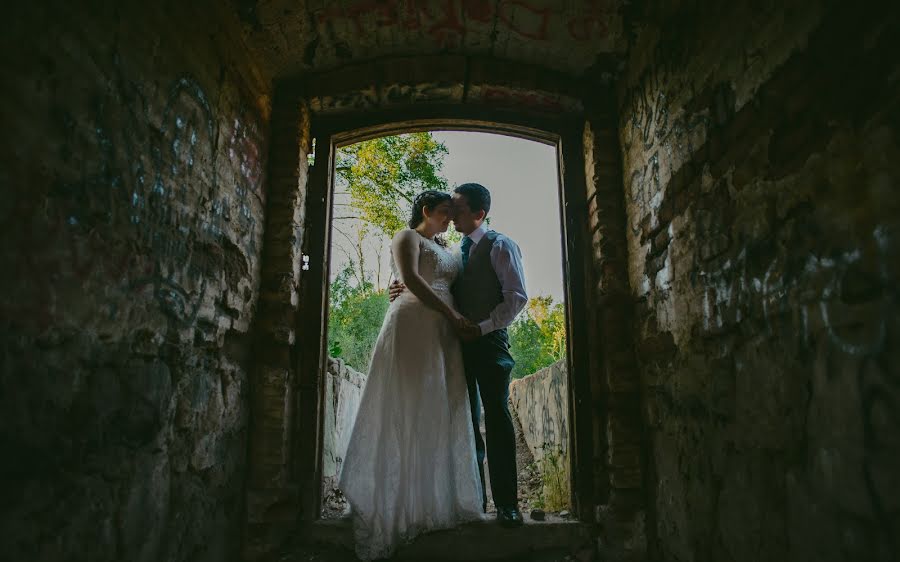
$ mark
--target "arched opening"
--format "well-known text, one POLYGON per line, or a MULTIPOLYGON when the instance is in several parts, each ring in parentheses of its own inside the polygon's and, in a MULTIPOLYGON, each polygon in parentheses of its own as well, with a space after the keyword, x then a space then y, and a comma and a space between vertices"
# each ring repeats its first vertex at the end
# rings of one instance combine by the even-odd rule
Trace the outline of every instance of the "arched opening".
MULTIPOLYGON (((340 483, 351 437, 357 424, 363 393, 384 376, 372 374, 373 355, 391 309, 388 287, 398 276, 391 250, 392 237, 408 225, 409 208, 417 194, 429 189, 451 192, 458 186, 473 180, 490 188, 491 204, 485 227, 507 236, 519 247, 525 298, 517 315, 503 320, 514 365, 509 374, 507 406, 515 436, 515 466, 518 505, 526 521, 568 521, 571 516, 568 451, 569 433, 562 243, 556 146, 510 136, 476 132, 437 130, 388 136, 339 147, 336 151, 332 203, 327 333, 327 367, 324 375, 322 476, 323 482, 322 519, 349 519, 350 506, 340 483)), ((399 402, 395 397, 379 404, 409 404, 408 414, 421 410, 433 421, 433 412, 422 404, 444 394, 428 392, 399 402)), ((440 237, 451 256, 457 252, 463 236, 454 221, 440 237)), ((485 459, 486 511, 492 519, 497 515, 489 458, 485 459)), ((477 434, 484 444, 489 438, 484 403, 479 397, 477 434)), ((432 337, 414 345, 407 337, 401 347, 438 346, 432 337)), ((428 464, 438 471, 443 464, 430 457, 428 464)))
MULTIPOLYGON (((305 453, 300 461, 314 481, 322 481, 322 459, 324 375, 327 299, 327 281, 329 257, 334 177, 334 155, 336 149, 378 136, 420 131, 473 131, 505 134, 555 146, 560 163, 565 161, 559 133, 522 126, 492 122, 449 119, 421 119, 396 123, 379 124, 352 130, 331 132, 326 129, 316 133, 316 150, 313 170, 323 165, 322 172, 312 174, 310 187, 315 196, 309 200, 311 204, 323 205, 315 210, 308 206, 307 215, 325 219, 309 225, 307 239, 317 241, 307 246, 304 261, 308 255, 310 264, 325 264, 320 273, 311 265, 307 272, 315 272, 302 282, 305 296, 300 307, 309 310, 308 326, 320 326, 320 332, 308 331, 306 337, 310 339, 300 377, 310 382, 301 386, 299 401, 308 404, 315 400, 316 406, 300 412, 299 426, 305 429, 301 438, 305 453), (317 428, 315 435, 310 435, 311 428, 317 428), (315 183, 325 179, 324 185, 315 183)), ((573 334, 582 330, 584 326, 573 327, 572 306, 584 308, 583 295, 570 293, 572 272, 564 267, 564 283, 567 299, 567 330, 573 334)), ((312 520, 318 518, 322 499, 318 493, 304 501, 305 511, 312 520)), ((577 371, 569 365, 570 388, 584 388, 588 373, 583 369, 577 371), (576 377, 582 377, 583 381, 571 381, 576 377)), ((565 220, 565 203, 576 195, 563 193, 563 178, 559 177, 561 220, 565 220)), ((579 496, 589 492, 572 488, 573 505, 577 505, 579 496)), ((590 455, 590 451, 578 450, 576 443, 570 443, 575 455, 590 455)), ((570 261, 565 253, 570 244, 563 243, 563 266, 570 261)), ((577 414, 569 419, 572 426, 577 422, 577 414)), ((570 362, 574 361, 574 354, 569 354, 570 362)), ((577 459, 570 466, 577 466, 577 459)), ((576 253, 580 249, 572 245, 576 253)), ((576 480, 570 475, 570 481, 576 480)))
POLYGON ((583 525, 595 526, 616 545, 643 527, 642 454, 638 388, 629 337, 631 309, 624 252, 624 210, 613 98, 609 89, 594 90, 588 98, 564 79, 550 85, 543 73, 494 61, 433 57, 381 61, 363 68, 348 68, 279 85, 273 99, 268 192, 259 307, 255 337, 257 369, 251 387, 251 428, 248 463, 246 556, 268 551, 285 537, 296 534, 298 522, 314 522, 320 514, 322 471, 322 390, 326 343, 323 311, 327 304, 330 203, 335 147, 390 134, 438 129, 495 133, 534 140, 557 147, 560 192, 566 308, 572 514, 583 525))
MULTIPOLYGON (((338 148, 376 137, 418 131, 472 131, 498 133, 548 144, 555 148, 559 164, 557 170, 562 172, 584 148, 578 144, 562 145, 563 130, 546 130, 530 127, 526 121, 511 124, 477 120, 426 118, 375 124, 350 130, 332 130, 324 123, 321 128, 313 126, 316 147, 310 180, 307 207, 308 224, 305 239, 309 241, 302 259, 310 264, 301 277, 301 310, 305 310, 307 330, 302 343, 304 350, 299 375, 301 381, 297 402, 306 405, 297 412, 298 447, 301 451, 297 467, 306 482, 322 483, 326 368, 327 350, 328 266, 330 260, 335 170, 335 153, 338 148)), ((585 350, 575 348, 574 341, 587 341, 586 327, 573 310, 585 310, 584 294, 571 288, 583 285, 584 270, 572 270, 568 265, 572 261, 569 251, 578 256, 583 255, 582 241, 572 231, 579 223, 574 216, 566 216, 566 208, 581 208, 572 201, 579 197, 574 177, 565 178, 560 172, 558 179, 561 224, 569 223, 569 229, 562 228, 563 273, 567 331, 572 337, 568 338, 567 367, 569 395, 566 400, 570 415, 567 447, 572 453, 568 480, 576 484, 570 488, 572 505, 584 508, 591 496, 590 481, 575 474, 581 458, 592 458, 592 440, 577 441, 578 431, 574 428, 580 424, 582 437, 591 428, 590 411, 584 408, 579 412, 576 405, 589 403, 590 373, 580 361, 585 355, 585 350)), ((322 504, 321 485, 302 498, 304 520, 319 520, 322 504)))

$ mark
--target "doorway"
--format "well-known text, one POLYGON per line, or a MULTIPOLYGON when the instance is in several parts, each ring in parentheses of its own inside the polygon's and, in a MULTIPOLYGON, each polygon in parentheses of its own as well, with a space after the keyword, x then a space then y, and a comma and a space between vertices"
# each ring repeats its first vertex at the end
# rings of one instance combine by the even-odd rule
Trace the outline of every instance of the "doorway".
MULTIPOLYGON (((527 296, 520 312, 507 328, 514 365, 511 375, 509 411, 515 428, 519 505, 523 512, 545 520, 568 517, 571 513, 568 441, 569 434, 565 310, 560 214, 558 162, 554 145, 503 135, 464 131, 429 131, 376 138, 336 148, 333 178, 326 358, 323 410, 323 495, 321 518, 340 518, 349 508, 337 484, 363 390, 369 378, 369 361, 389 305, 388 287, 393 278, 390 241, 394 234, 406 226, 412 199, 426 189, 450 192, 458 185, 476 180, 491 191, 491 207, 485 226, 502 233, 519 246, 527 296)), ((451 251, 463 236, 452 226, 440 237, 451 251)), ((487 469, 488 514, 494 512, 493 496, 487 469)), ((483 411, 480 432, 486 441, 483 411)))
MULTIPOLYGON (((326 387, 328 355, 327 310, 330 284, 331 240, 334 209, 335 165, 338 149, 358 142, 393 134, 439 130, 495 133, 532 140, 554 147, 558 166, 560 240, 563 274, 565 326, 567 335, 565 360, 567 389, 564 401, 568 416, 567 444, 569 493, 572 514, 583 520, 591 518, 593 445, 590 403, 590 376, 588 372, 585 274, 586 237, 584 173, 581 137, 578 127, 536 127, 527 122, 500 123, 467 119, 427 119, 388 121, 365 125, 360 118, 353 120, 342 118, 313 123, 312 130, 315 146, 309 175, 304 242, 304 262, 309 266, 302 279, 300 310, 304 336, 299 343, 297 418, 296 470, 299 481, 321 483, 323 479, 326 387)), ((302 496, 304 520, 316 520, 322 515, 323 495, 321 485, 302 496)))

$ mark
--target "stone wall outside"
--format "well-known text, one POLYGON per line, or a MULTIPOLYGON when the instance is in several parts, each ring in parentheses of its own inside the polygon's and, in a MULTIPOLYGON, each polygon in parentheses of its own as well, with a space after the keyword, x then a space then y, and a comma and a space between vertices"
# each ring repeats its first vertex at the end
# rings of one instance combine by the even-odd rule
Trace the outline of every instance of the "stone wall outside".
POLYGON ((540 461, 548 450, 568 454, 568 389, 566 360, 562 360, 533 374, 512 381, 510 385, 510 401, 515 414, 521 423, 524 437, 535 461, 540 461))
POLYGON ((347 448, 366 381, 366 374, 358 372, 341 360, 329 357, 325 385, 323 455, 323 478, 326 492, 336 487, 347 448))

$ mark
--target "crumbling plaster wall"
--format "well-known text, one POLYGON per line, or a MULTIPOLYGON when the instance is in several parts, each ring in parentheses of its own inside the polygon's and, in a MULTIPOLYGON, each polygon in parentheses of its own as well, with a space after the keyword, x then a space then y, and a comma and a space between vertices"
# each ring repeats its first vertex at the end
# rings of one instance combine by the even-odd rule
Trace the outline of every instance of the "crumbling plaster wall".
POLYGON ((258 294, 263 220, 269 81, 250 60, 224 11, 214 13, 212 4, 78 4, 58 2, 19 3, 6 18, 2 55, 7 74, 16 78, 4 83, 2 193, 0 222, 3 265, 0 331, 0 436, 4 449, 0 551, 15 560, 226 560, 235 557, 241 534, 247 438, 249 331, 258 294))
POLYGON ((342 360, 329 357, 327 361, 327 369, 325 379, 325 389, 323 433, 323 486, 326 491, 337 487, 342 467, 367 378, 367 374, 356 371, 342 360))
POLYGON ((522 426, 524 438, 535 460, 540 461, 546 453, 558 454, 568 454, 569 438, 567 360, 562 360, 520 379, 513 380, 510 385, 510 399, 512 407, 522 426))
POLYGON ((635 327, 647 441, 651 552, 668 561, 810 560, 898 560, 900 449, 898 445, 898 264, 900 260, 898 97, 898 59, 883 54, 898 52, 898 9, 867 9, 823 2, 732 3, 704 6, 659 2, 650 5, 620 85, 620 129, 626 202, 630 284, 637 303, 635 327))

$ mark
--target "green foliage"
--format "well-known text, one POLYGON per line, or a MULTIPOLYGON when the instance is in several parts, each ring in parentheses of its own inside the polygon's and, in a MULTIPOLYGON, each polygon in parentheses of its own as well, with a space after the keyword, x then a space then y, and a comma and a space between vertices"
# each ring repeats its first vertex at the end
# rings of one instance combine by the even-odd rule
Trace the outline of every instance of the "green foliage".
POLYGON ((443 159, 448 153, 446 146, 436 141, 428 131, 378 138, 342 148, 338 151, 336 171, 339 180, 350 194, 352 207, 359 212, 359 218, 390 239, 398 231, 406 227, 410 205, 416 194, 428 189, 447 190, 447 180, 438 174, 443 166, 443 159))
POLYGON ((463 235, 459 232, 452 228, 442 235, 443 238, 449 247, 462 241, 463 235))
POLYGON ((566 349, 566 336, 565 315, 562 303, 554 303, 551 296, 539 296, 529 300, 525 312, 518 317, 509 328, 510 342, 510 352, 516 363, 511 375, 513 379, 522 378, 557 362, 565 357, 566 349))
POLYGON ((337 277, 331 285, 329 312, 328 337, 329 354, 333 357, 341 357, 348 364, 358 371, 367 373, 372 351, 389 304, 387 291, 375 291, 371 283, 353 284, 349 281, 353 275, 353 264, 349 264, 337 277))
POLYGON ((570 496, 569 473, 570 465, 568 455, 556 447, 546 443, 543 447, 544 454, 539 463, 540 467, 542 484, 541 495, 541 503, 544 510, 557 512, 570 509, 570 496))

